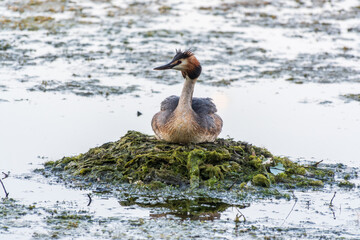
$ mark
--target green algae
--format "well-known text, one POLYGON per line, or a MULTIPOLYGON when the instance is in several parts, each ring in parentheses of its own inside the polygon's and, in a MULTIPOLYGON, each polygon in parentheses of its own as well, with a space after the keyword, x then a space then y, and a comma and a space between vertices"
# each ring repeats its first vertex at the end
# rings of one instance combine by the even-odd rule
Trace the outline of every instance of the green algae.
POLYGON ((344 94, 346 95, 341 95, 344 97, 348 99, 356 101, 360 101, 360 94, 344 94))
MULTIPOLYGON (((0 51, 7 51, 7 50, 12 48, 12 47, 8 42, 0 41, 0 51)), ((1 89, 1 85, 0 87, 1 89)))
POLYGON ((351 181, 345 180, 344 181, 340 181, 338 184, 338 186, 344 188, 348 188, 350 189, 355 187, 356 186, 355 184, 350 182, 351 181))
POLYGON ((98 96, 98 95, 107 97, 111 95, 120 95, 128 93, 132 93, 139 90, 138 85, 131 85, 126 87, 116 86, 105 86, 101 85, 99 80, 95 79, 89 79, 91 80, 79 81, 75 81, 75 80, 63 83, 64 82, 52 81, 42 81, 41 83, 27 89, 32 92, 36 91, 47 92, 61 92, 65 93, 70 92, 76 95, 85 97, 98 96))
POLYGON ((47 16, 42 16, 38 15, 40 16, 29 16, 25 18, 21 19, 16 19, 18 20, 4 18, 0 19, 0 23, 4 26, 9 28, 23 30, 36 31, 41 29, 52 30, 57 27, 62 25, 60 23, 56 22, 54 18, 47 16))
MULTIPOLYGON (((27 209, 31 211, 30 207, 28 207, 24 205, 19 205, 14 199, 10 198, 2 198, 0 201, 0 219, 3 219, 11 217, 16 217, 23 216, 27 214, 27 209)), ((1 227, 4 228, 6 227, 2 225, 1 227)))
POLYGON ((234 185, 246 188, 246 183, 250 182, 255 186, 268 188, 274 184, 282 184, 291 188, 295 186, 303 187, 318 186, 323 186, 323 182, 332 180, 334 173, 325 169, 320 169, 314 166, 306 166, 295 163, 286 158, 276 157, 264 148, 260 148, 244 142, 235 141, 231 139, 218 139, 213 143, 190 144, 186 145, 169 143, 157 140, 152 136, 147 135, 134 131, 130 131, 116 142, 110 142, 91 149, 86 153, 71 157, 65 157, 59 160, 46 162, 45 168, 64 178, 75 178, 91 183, 109 183, 115 185, 121 183, 133 183, 153 189, 157 189, 168 185, 180 187, 188 187, 192 189, 203 186, 207 186, 214 189, 226 189, 234 185), (284 167, 284 172, 277 174, 272 174, 270 168, 280 164, 284 167))
MULTIPOLYGON (((19 203, 19 201, 11 198, 0 198, 0 234, 1 238, 11 233, 20 229, 32 229, 32 238, 37 239, 54 239, 67 236, 73 236, 79 230, 88 229, 90 224, 92 224, 94 217, 92 214, 87 211, 81 210, 58 210, 58 206, 50 207, 38 207, 36 203, 29 205, 19 203), (40 224, 46 231, 42 231, 39 227, 40 224)), ((11 237, 3 239, 16 239, 11 237)))
POLYGON ((252 182, 255 186, 270 187, 270 182, 268 178, 262 174, 258 174, 253 177, 252 182))

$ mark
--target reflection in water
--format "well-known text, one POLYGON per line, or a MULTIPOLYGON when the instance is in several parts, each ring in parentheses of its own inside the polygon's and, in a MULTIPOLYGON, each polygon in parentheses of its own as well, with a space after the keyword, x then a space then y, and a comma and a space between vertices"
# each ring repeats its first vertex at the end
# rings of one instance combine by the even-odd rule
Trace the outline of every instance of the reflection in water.
POLYGON ((121 206, 129 206, 136 205, 142 207, 150 208, 159 213, 150 213, 150 218, 157 218, 166 217, 170 215, 177 217, 183 220, 202 220, 200 221, 220 219, 221 215, 221 212, 223 212, 230 208, 243 209, 250 206, 250 204, 237 205, 229 204, 220 199, 208 197, 198 197, 190 199, 184 199, 168 198, 161 200, 157 198, 149 199, 145 202, 136 197, 131 197, 123 201, 119 201, 121 206))

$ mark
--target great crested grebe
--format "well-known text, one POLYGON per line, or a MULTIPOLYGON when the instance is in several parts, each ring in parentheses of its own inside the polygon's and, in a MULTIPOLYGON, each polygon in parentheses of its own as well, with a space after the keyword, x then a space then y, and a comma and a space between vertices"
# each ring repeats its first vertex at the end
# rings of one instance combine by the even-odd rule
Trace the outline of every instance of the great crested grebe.
POLYGON ((179 143, 189 143, 214 142, 221 131, 223 123, 222 119, 216 114, 217 109, 211 98, 193 98, 194 87, 197 80, 201 73, 202 68, 199 62, 191 51, 189 50, 183 52, 180 50, 176 50, 176 54, 170 63, 153 69, 156 70, 160 70, 173 69, 181 71, 182 75, 185 79, 183 89, 180 97, 172 95, 166 98, 161 104, 161 111, 155 114, 152 120, 152 127, 155 134, 158 139, 170 142, 179 143))

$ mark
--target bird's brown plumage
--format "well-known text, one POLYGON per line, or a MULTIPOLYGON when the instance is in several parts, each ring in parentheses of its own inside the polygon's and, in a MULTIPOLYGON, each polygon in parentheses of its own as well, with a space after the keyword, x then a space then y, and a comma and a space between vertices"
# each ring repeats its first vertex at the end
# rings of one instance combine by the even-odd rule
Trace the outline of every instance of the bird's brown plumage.
POLYGON ((184 143, 214 142, 221 131, 223 123, 222 119, 216 114, 216 107, 210 98, 192 98, 195 83, 201 72, 201 66, 200 64, 192 52, 188 51, 183 52, 178 51, 170 64, 158 68, 159 70, 174 68, 172 69, 180 70, 185 79, 184 86, 180 97, 172 96, 169 97, 164 100, 161 105, 161 111, 155 114, 152 120, 152 127, 157 138, 169 142, 184 143))
POLYGON ((210 98, 194 98, 191 109, 184 111, 177 109, 177 105, 180 97, 172 96, 163 101, 161 111, 154 115, 152 122, 152 127, 158 139, 161 139, 169 142, 186 143, 191 142, 195 143, 204 142, 214 142, 221 131, 223 123, 221 118, 216 113, 216 108, 210 98))

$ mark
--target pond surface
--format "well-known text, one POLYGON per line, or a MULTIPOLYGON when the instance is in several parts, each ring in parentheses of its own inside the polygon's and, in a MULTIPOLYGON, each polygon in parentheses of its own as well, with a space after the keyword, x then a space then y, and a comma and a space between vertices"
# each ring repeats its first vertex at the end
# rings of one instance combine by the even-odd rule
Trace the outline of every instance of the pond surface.
POLYGON ((360 163, 360 101, 345 96, 360 94, 360 3, 356 1, 234 1, 111 1, 68 1, 62 0, 40 1, 0 1, 0 172, 11 174, 3 180, 11 200, 2 200, 0 211, 0 239, 146 239, 198 238, 233 239, 238 237, 321 238, 360 238, 360 181, 356 173, 360 163), (350 181, 356 187, 349 189, 330 186, 322 190, 295 191, 291 200, 260 199, 251 202, 227 198, 225 193, 201 203, 199 193, 194 194, 194 202, 180 201, 197 214, 193 206, 201 205, 210 206, 203 214, 185 215, 179 208, 167 209, 160 203, 177 203, 178 199, 159 199, 159 193, 132 202, 131 197, 118 193, 100 194, 92 191, 92 203, 88 206, 90 191, 65 187, 63 183, 35 174, 32 170, 41 166, 46 161, 85 152, 90 148, 118 139, 131 129, 152 135, 150 122, 165 97, 180 93, 183 80, 179 72, 171 71, 159 72, 151 69, 170 60, 178 47, 185 49, 191 47, 204 68, 195 89, 195 96, 212 97, 224 122, 224 127, 220 137, 229 137, 267 148, 274 154, 286 156, 299 161, 322 161, 326 164, 341 163, 349 167, 350 181), (336 191, 332 206, 328 206, 336 191))

